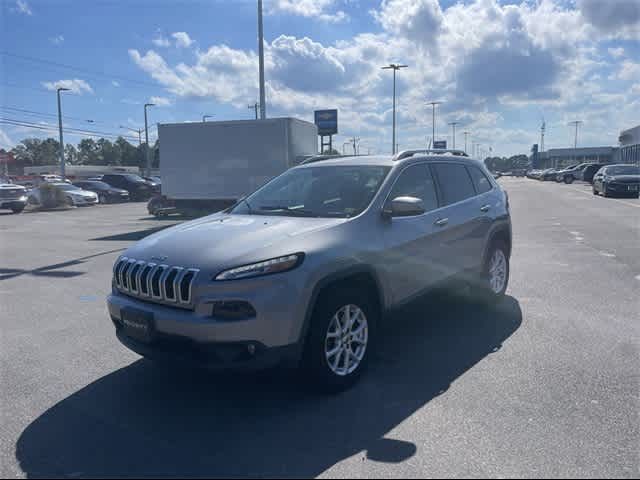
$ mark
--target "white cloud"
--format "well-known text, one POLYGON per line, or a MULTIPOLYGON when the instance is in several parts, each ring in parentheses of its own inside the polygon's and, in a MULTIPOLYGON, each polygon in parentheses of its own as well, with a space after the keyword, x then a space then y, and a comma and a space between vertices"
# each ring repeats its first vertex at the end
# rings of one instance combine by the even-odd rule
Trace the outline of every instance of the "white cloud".
POLYGON ((65 41, 64 36, 60 35, 56 35, 58 36, 50 37, 49 40, 50 42, 55 45, 60 45, 65 41))
POLYGON ((158 47, 165 48, 170 46, 170 42, 167 38, 160 35, 158 35, 152 39, 152 43, 156 46, 158 47))
POLYGON ((348 15, 342 10, 333 10, 336 0, 274 0, 267 11, 267 14, 283 13, 305 17, 318 19, 330 23, 338 23, 348 20, 348 15))
POLYGON ((626 81, 630 81, 640 79, 640 63, 636 63, 629 60, 624 60, 621 65, 619 70, 609 78, 612 79, 616 79, 626 81))
MULTIPOLYGON (((543 111, 549 118, 566 114, 587 118, 599 115, 611 123, 607 128, 632 122, 634 113, 626 106, 614 117, 611 107, 619 102, 621 92, 603 81, 611 67, 602 57, 604 38, 570 3, 558 0, 542 0, 507 6, 497 0, 473 0, 443 8, 434 0, 385 0, 371 13, 382 29, 326 44, 312 38, 282 35, 265 44, 268 114, 273 115, 293 115, 311 120, 313 109, 335 107, 340 110, 341 132, 358 135, 381 151, 388 151, 391 117, 391 74, 379 68, 390 62, 407 63, 410 67, 399 72, 397 78, 399 135, 401 143, 423 145, 432 122, 424 103, 429 98, 446 102, 439 108, 437 131, 446 132, 446 121, 458 120, 487 144, 494 138, 496 154, 529 150, 530 135, 521 135, 530 127, 512 126, 513 117, 520 115, 523 123, 538 121, 543 111), (611 114, 600 112, 609 106, 611 114)), ((253 51, 217 44, 203 50, 191 47, 195 60, 173 64, 156 51, 129 50, 131 59, 171 94, 180 97, 206 98, 234 105, 245 114, 247 102, 257 97, 257 54, 253 51)), ((336 2, 315 2, 314 16, 336 7, 336 2)), ((619 75, 627 79, 636 73, 634 67, 622 64, 619 75)), ((291 10, 299 3, 281 2, 276 5, 291 10)))
POLYGON ((112 80, 112 86, 116 87, 120 87, 120 83, 118 81, 112 80))
POLYGON ((0 130, 0 148, 2 148, 8 150, 12 148, 15 144, 13 141, 6 132, 1 129, 0 130))
POLYGON ((149 101, 149 102, 161 107, 164 106, 169 106, 172 104, 171 100, 165 97, 157 96, 152 96, 149 101))
POLYGON ((190 47, 193 43, 193 41, 186 32, 176 32, 171 35, 175 40, 176 46, 180 48, 186 48, 190 47))
POLYGON ((618 48, 608 48, 608 52, 611 56, 615 58, 619 58, 624 57, 625 53, 625 52, 624 48, 620 47, 618 48))
POLYGON ((586 22, 594 26, 596 30, 613 38, 617 38, 640 39, 640 2, 636 0, 578 0, 577 5, 586 22))
POLYGON ((63 80, 59 80, 55 82, 43 82, 42 85, 47 89, 53 91, 57 90, 59 88, 67 88, 73 93, 81 95, 86 92, 93 94, 94 92, 92 88, 86 81, 79 79, 67 79, 63 80))
POLYGON ((19 13, 24 14, 29 16, 33 15, 33 13, 29 5, 26 0, 17 0, 16 3, 15 10, 19 13))

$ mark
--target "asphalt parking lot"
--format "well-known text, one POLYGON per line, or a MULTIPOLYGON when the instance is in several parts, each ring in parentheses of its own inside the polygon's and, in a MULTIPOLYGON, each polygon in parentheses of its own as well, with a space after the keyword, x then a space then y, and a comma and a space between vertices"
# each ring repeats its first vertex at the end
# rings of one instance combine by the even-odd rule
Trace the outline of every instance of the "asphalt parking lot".
POLYGON ((283 372, 230 376, 166 372, 135 356, 117 342, 105 306, 113 261, 133 241, 179 220, 157 220, 147 216, 144 203, 98 206, 64 212, 0 215, 0 415, 0 473, 5 477, 144 477, 148 476, 373 477, 639 477, 640 465, 640 200, 594 198, 588 185, 568 185, 517 178, 501 178, 512 205, 514 244, 508 298, 498 307, 489 309, 457 299, 427 298, 391 318, 384 327, 384 340, 365 379, 350 392, 323 398, 305 390, 283 372))

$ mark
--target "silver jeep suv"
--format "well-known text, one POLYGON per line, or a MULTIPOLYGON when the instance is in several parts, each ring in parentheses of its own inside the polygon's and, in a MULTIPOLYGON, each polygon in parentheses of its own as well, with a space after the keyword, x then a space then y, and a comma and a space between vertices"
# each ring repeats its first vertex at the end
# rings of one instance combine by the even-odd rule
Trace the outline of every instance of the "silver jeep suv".
POLYGON ((365 369, 377 339, 379 320, 389 311, 454 278, 463 278, 490 299, 499 300, 507 288, 511 247, 511 228, 508 197, 481 163, 458 152, 405 151, 393 157, 371 156, 321 159, 288 170, 225 211, 155 233, 129 248, 114 264, 112 292, 106 302, 120 342, 132 350, 152 360, 189 363, 214 369, 254 369, 284 363, 303 366, 311 373, 316 384, 332 391, 344 389, 357 380, 365 369))

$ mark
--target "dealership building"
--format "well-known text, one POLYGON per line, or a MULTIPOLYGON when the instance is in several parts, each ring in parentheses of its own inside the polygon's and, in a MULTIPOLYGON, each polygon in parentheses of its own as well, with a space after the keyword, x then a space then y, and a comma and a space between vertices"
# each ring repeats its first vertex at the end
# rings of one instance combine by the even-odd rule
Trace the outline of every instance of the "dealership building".
POLYGON ((619 148, 616 157, 616 162, 621 163, 640 165, 640 125, 621 132, 619 138, 619 148))

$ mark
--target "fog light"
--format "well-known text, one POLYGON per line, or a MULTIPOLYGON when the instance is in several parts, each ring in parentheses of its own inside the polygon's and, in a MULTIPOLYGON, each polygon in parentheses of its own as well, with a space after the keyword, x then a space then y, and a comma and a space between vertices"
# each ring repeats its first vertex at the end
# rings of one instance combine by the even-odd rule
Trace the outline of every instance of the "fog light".
POLYGON ((217 301, 212 304, 212 311, 211 316, 217 318, 225 320, 242 320, 252 318, 256 316, 256 312, 252 305, 245 301, 217 301))

